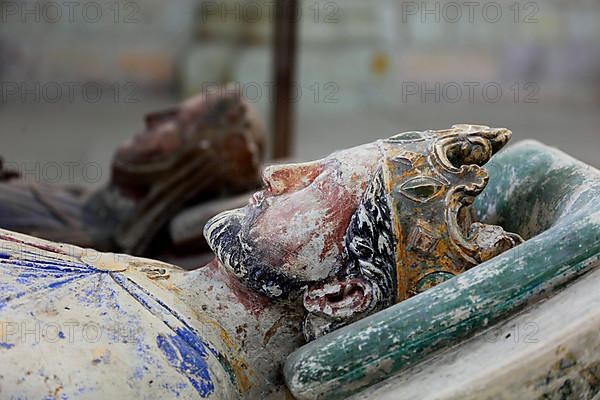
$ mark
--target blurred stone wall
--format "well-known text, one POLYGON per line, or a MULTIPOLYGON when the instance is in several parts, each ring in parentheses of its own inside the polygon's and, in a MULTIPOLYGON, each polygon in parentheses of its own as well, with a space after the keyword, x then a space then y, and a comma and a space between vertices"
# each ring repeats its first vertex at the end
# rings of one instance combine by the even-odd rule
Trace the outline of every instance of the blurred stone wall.
MULTIPOLYGON (((404 0, 302 0, 301 4, 294 156, 305 159, 320 157, 334 150, 364 143, 405 130, 443 128, 458 122, 477 122, 514 129, 515 139, 536 138, 598 166, 600 115, 597 111, 600 94, 600 3, 596 0, 506 0, 476 1, 472 23, 464 1, 404 0), (496 84, 504 91, 498 102, 482 95, 484 85, 490 85, 489 97, 493 97, 496 84), (462 99, 454 102, 455 88, 462 89, 462 99), (475 98, 470 102, 468 85, 474 84, 475 98), (499 7, 503 15, 495 22, 494 10, 499 7), (515 22, 515 3, 519 12, 515 22)), ((229 80, 237 83, 268 125, 273 100, 272 55, 273 0, 0 0, 0 84, 0 120, 1 156, 26 170, 44 171, 43 166, 75 162, 82 167, 91 163, 103 167, 102 182, 109 178, 108 164, 117 145, 143 127, 143 114, 168 107, 180 99, 229 80), (31 88, 35 85, 70 83, 80 84, 74 103, 64 92, 61 101, 54 103, 54 92, 31 88), (86 83, 108 87, 97 102, 92 89, 87 97, 81 94, 86 83), (25 84, 15 90, 14 84, 25 84)), ((79 172, 77 183, 96 185, 100 183, 82 180, 79 172)), ((62 182, 73 184, 65 168, 62 182)))
POLYGON ((3 82, 92 82, 109 86, 117 82, 133 82, 142 89, 172 89, 178 80, 178 66, 191 41, 194 14, 190 11, 196 6, 198 0, 176 0, 172 1, 154 0, 133 1, 119 0, 1 0, 0 5, 0 49, 3 61, 1 72, 3 82))
MULTIPOLYGON (((356 0, 338 1, 304 1, 299 3, 300 27, 297 103, 303 114, 344 112, 357 108, 398 107, 407 102, 457 102, 462 103, 487 102, 518 103, 539 101, 576 104, 597 102, 600 97, 600 3, 589 0, 573 2, 561 0, 537 1, 515 1, 509 0, 474 2, 423 0, 417 1, 381 0, 375 3, 356 0)), ((202 2, 196 19, 195 40, 182 66, 182 88, 185 93, 192 93, 214 82, 233 80, 263 109, 272 102, 270 39, 273 2, 223 0, 202 2)))
MULTIPOLYGON (((300 35, 298 85, 298 102, 309 110, 323 108, 325 103, 329 109, 398 103, 411 83, 499 82, 506 91, 515 82, 522 86, 529 82, 536 82, 540 97, 582 101, 597 100, 600 81, 600 3, 594 0, 496 1, 473 2, 424 0, 415 1, 385 0, 370 3, 360 0, 326 1, 299 1, 300 35)), ((264 108, 272 98, 271 39, 275 0, 135 0, 0 0, 0 75, 3 81, 58 81, 97 82, 109 85, 119 82, 134 82, 141 88, 165 90, 178 88, 181 95, 189 95, 215 83, 235 80, 264 108)))
MULTIPOLYGON (((386 26, 381 25, 381 14, 388 11, 371 3, 355 0, 346 0, 342 2, 299 2, 297 9, 299 24, 299 52, 297 78, 294 100, 302 108, 316 110, 327 104, 334 107, 352 107, 361 103, 365 93, 386 74, 389 63, 389 54, 383 54, 382 49, 386 42, 385 33, 386 26), (343 84, 345 102, 339 102, 340 91, 343 84)), ((201 5, 196 28, 196 41, 187 56, 182 68, 182 88, 186 94, 193 93, 216 82, 235 81, 246 97, 261 110, 266 110, 273 104, 272 51, 272 33, 275 1, 258 2, 254 0, 240 1, 226 0, 217 2, 206 1, 201 5)))

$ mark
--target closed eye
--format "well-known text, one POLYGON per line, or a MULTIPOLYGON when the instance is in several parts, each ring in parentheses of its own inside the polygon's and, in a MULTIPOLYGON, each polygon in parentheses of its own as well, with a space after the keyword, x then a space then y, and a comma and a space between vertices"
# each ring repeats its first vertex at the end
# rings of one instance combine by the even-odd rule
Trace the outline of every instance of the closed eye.
POLYGON ((288 164, 273 165, 265 168, 263 175, 263 181, 266 188, 274 195, 278 195, 286 192, 299 190, 311 184, 323 171, 325 163, 321 160, 312 162, 288 164))

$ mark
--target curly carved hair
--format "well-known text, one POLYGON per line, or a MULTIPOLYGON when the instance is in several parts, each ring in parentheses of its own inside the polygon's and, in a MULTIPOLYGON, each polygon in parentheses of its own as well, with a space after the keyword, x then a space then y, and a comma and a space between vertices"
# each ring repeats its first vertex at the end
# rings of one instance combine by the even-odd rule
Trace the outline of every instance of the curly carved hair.
MULTIPOLYGON (((372 313, 393 305, 396 294, 395 239, 392 227, 392 218, 389 203, 384 186, 382 169, 380 168, 366 190, 361 201, 352 217, 346 232, 345 240, 347 253, 344 266, 333 279, 337 282, 343 281, 348 282, 358 277, 367 287, 369 302, 360 312, 345 313, 338 315, 319 311, 305 305, 308 311, 303 326, 304 336, 309 341, 328 333, 372 313)), ((311 288, 307 290, 320 290, 324 293, 328 292, 322 284, 317 284, 318 289, 311 288)))

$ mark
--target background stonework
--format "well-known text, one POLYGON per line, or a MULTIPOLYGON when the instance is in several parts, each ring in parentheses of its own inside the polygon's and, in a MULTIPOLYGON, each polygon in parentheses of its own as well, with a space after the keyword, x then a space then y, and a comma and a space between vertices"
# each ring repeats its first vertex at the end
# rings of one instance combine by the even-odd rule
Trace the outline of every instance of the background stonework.
MULTIPOLYGON (((471 20, 464 2, 383 0, 372 4, 357 0, 301 2, 295 158, 304 159, 322 156, 337 148, 350 146, 415 128, 442 128, 456 122, 473 122, 512 128, 515 141, 531 137, 561 148, 587 162, 599 165, 600 139, 598 109, 600 98, 600 5, 592 0, 562 1, 487 1, 478 3, 471 20), (502 10, 502 16, 493 23, 492 6, 502 10), (492 91, 498 87, 503 91, 497 100, 492 91), (469 87, 475 86, 473 99, 469 99, 469 87), (456 87, 463 91, 456 101, 456 87)), ((269 124, 272 104, 272 1, 144 0, 131 1, 98 0, 78 2, 71 22, 64 1, 5 1, 0 1, 0 77, 3 97, 0 101, 1 154, 8 161, 31 163, 57 161, 93 162, 106 167, 115 145, 141 128, 142 115, 222 82, 236 81, 269 124), (70 82, 79 85, 73 102, 64 91, 58 102, 50 101, 41 93, 47 84, 63 85, 70 82), (97 102, 81 91, 86 84, 103 91, 97 102), (103 10, 98 22, 90 22, 93 8, 103 10), (59 4, 64 14, 56 19, 51 9, 59 4), (11 94, 15 84, 19 86, 17 94, 11 94)))

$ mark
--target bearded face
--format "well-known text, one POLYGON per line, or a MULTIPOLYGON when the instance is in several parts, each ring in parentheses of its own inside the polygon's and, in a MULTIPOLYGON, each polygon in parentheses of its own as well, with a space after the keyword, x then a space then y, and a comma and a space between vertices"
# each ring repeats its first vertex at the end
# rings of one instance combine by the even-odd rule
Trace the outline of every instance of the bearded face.
POLYGON ((470 205, 487 183, 487 174, 481 167, 510 140, 510 131, 473 125, 458 125, 443 131, 408 132, 383 140, 338 152, 318 161, 267 167, 263 173, 264 189, 253 195, 246 207, 225 212, 212 219, 205 228, 205 236, 220 262, 250 288, 272 298, 304 295, 304 305, 314 319, 346 320, 402 300, 494 256, 520 242, 517 236, 504 232, 502 228, 475 223, 471 218, 470 205))
POLYGON ((263 175, 264 189, 251 197, 246 207, 225 212, 210 220, 205 228, 205 236, 221 263, 250 287, 270 297, 288 296, 307 283, 323 280, 339 271, 343 263, 345 253, 344 236, 350 220, 379 163, 380 154, 376 142, 335 153, 321 160, 307 163, 277 165, 265 168, 263 175))

